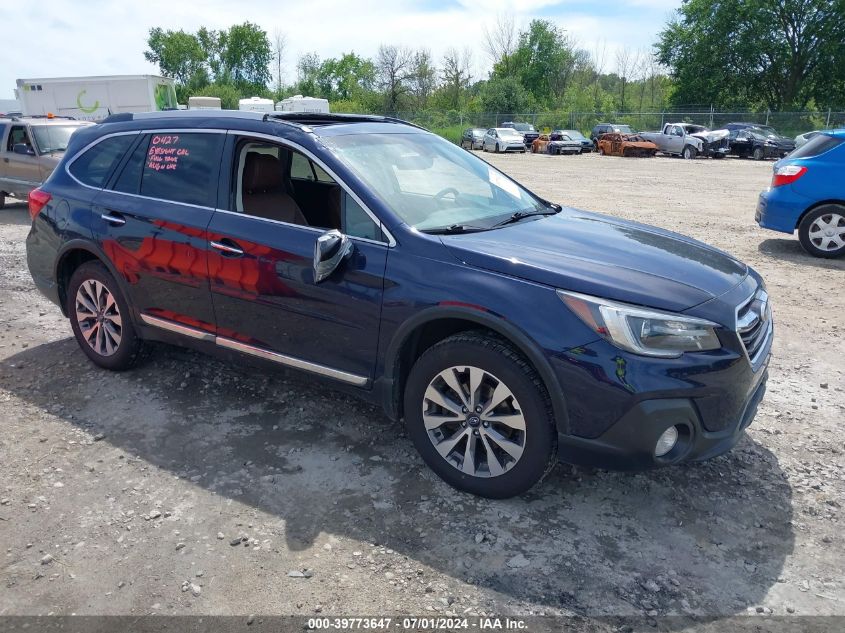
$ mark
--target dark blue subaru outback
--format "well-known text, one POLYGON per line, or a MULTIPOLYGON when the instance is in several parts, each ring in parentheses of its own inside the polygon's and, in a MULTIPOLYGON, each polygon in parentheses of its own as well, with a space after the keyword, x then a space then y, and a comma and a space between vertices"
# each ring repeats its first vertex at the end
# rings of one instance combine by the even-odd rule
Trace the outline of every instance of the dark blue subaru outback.
POLYGON ((38 289, 62 308, 84 353, 100 367, 122 371, 135 361, 144 340, 165 341, 231 356, 244 355, 316 375, 382 406, 390 418, 403 420, 421 456, 438 475, 458 489, 489 497, 507 497, 526 491, 549 471, 555 460, 619 469, 639 469, 713 457, 732 448, 752 420, 764 392, 773 330, 764 282, 756 272, 721 251, 667 231, 559 206, 541 198, 482 160, 435 135, 396 119, 351 115, 174 112, 118 115, 75 133, 62 163, 30 198, 31 230, 27 240, 28 264, 38 289))

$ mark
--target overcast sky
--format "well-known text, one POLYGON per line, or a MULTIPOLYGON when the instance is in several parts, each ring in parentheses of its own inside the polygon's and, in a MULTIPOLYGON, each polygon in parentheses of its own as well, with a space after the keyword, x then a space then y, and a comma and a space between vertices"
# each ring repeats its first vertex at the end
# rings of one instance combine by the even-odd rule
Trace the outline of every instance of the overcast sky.
POLYGON ((16 79, 117 74, 156 74, 157 69, 143 58, 149 28, 159 26, 165 29, 196 31, 201 25, 215 30, 246 21, 257 23, 271 35, 278 29, 287 36, 286 83, 295 81, 295 62, 301 53, 316 51, 323 60, 351 50, 372 57, 381 42, 429 48, 437 61, 448 46, 472 47, 476 76, 485 76, 490 66, 481 46, 483 27, 494 24, 497 14, 512 13, 519 25, 526 25, 533 17, 552 20, 577 39, 582 47, 591 51, 603 46, 606 50, 607 69, 612 70, 615 50, 620 47, 649 48, 672 11, 682 4, 679 0, 367 0, 336 2, 325 0, 290 1, 276 0, 209 0, 199 3, 174 0, 107 1, 40 0, 36 2, 3 2, 0 6, 0 24, 4 25, 0 54, 0 98, 12 98, 16 79))

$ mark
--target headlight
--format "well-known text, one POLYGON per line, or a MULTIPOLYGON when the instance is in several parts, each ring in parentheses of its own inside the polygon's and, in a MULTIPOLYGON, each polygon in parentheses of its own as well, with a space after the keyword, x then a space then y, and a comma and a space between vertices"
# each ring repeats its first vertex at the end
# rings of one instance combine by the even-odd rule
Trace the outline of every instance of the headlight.
POLYGON ((581 294, 557 290, 558 294, 563 301, 584 323, 598 334, 620 348, 642 355, 661 357, 678 357, 684 352, 714 350, 722 347, 715 330, 719 324, 701 319, 668 312, 658 311, 581 294))

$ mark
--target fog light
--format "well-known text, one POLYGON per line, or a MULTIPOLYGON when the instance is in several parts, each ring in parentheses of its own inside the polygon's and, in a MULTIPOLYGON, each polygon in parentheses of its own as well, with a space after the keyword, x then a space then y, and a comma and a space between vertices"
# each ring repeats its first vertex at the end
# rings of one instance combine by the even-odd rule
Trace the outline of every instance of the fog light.
POLYGON ((655 457, 662 457, 671 451, 676 444, 679 436, 677 428, 675 426, 671 426, 664 431, 657 441, 654 451, 655 457))

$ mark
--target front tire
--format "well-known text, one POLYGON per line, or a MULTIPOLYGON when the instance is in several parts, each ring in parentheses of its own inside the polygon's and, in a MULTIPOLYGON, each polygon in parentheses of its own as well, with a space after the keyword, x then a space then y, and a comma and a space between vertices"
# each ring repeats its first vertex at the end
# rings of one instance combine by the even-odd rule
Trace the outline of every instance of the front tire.
POLYGON ((761 161, 764 157, 764 153, 762 149, 758 147, 753 150, 753 160, 757 161, 761 161))
POLYGON ((827 204, 807 213, 801 221, 798 228, 798 237, 803 248, 811 255, 822 258, 834 258, 845 255, 845 206, 834 204, 827 204))
POLYGON ((549 395, 536 372, 506 341, 479 333, 470 332, 449 337, 427 350, 411 368, 404 392, 404 415, 409 435, 428 466, 446 482, 459 490, 490 498, 507 498, 523 493, 540 481, 555 464, 557 438, 549 395))
POLYGON ((687 160, 691 160, 696 158, 697 154, 697 150, 693 147, 688 145, 683 149, 682 157, 687 160))
POLYGON ((128 305, 117 282, 101 262, 91 261, 83 264, 75 270, 70 279, 67 290, 66 307, 77 343, 90 360, 100 367, 115 371, 125 370, 132 366, 139 357, 142 343, 133 326, 128 305))

